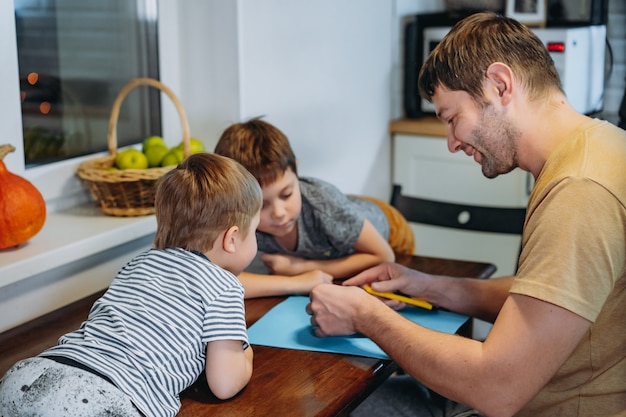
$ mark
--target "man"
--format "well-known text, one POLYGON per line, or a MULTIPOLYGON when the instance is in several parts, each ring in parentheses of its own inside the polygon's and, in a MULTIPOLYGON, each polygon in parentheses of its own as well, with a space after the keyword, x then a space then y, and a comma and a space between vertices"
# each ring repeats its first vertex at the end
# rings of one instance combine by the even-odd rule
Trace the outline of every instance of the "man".
POLYGON ((529 200, 517 276, 486 280, 462 279, 429 275, 390 263, 374 267, 344 282, 344 286, 325 284, 314 287, 308 308, 317 336, 363 333, 383 348, 404 371, 443 396, 469 406, 488 416, 626 416, 626 186, 626 132, 610 124, 578 114, 566 100, 555 66, 541 41, 520 22, 490 13, 479 13, 460 21, 430 55, 419 75, 420 94, 434 103, 438 117, 447 125, 448 147, 451 152, 463 151, 481 165, 483 174, 490 179, 519 167, 533 174, 536 183, 529 200), (370 283, 378 291, 398 291, 430 301, 434 305, 494 322, 494 326, 484 342, 433 332, 403 319, 393 310, 403 306, 390 300, 385 303, 358 287, 370 283))

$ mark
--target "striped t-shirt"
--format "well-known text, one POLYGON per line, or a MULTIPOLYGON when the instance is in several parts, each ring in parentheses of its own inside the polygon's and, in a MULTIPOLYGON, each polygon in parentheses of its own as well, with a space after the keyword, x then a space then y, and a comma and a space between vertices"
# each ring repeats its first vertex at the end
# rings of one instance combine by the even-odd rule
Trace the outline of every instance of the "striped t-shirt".
POLYGON ((212 263, 205 256, 180 249, 150 249, 131 260, 118 274, 105 294, 94 303, 88 318, 79 329, 61 337, 58 344, 41 355, 56 355, 70 358, 87 366, 107 377, 119 388, 130 396, 139 410, 147 416, 175 416, 180 408, 179 393, 192 384, 205 368, 207 342, 219 340, 241 340, 245 348, 248 342, 246 329, 243 287, 235 276, 212 263))

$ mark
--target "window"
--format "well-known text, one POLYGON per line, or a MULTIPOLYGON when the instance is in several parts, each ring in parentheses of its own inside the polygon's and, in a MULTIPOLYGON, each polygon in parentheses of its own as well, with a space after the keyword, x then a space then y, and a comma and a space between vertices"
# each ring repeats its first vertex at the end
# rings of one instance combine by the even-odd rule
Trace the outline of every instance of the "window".
MULTIPOLYGON (((156 0, 14 0, 18 66, 23 138, 24 166, 29 168, 106 150, 108 122, 112 104, 120 89, 132 78, 143 77, 159 78, 156 0)), ((135 143, 152 134, 161 134, 160 109, 160 93, 154 89, 138 88, 124 99, 117 128, 119 147, 135 143)))

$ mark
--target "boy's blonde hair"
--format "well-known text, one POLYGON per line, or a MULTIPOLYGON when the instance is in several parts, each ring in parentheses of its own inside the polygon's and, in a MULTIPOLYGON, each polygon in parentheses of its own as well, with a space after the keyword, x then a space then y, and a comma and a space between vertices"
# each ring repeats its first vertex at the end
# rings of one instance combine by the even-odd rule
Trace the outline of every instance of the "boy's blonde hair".
POLYGON ((518 78, 532 101, 557 90, 563 91, 559 75, 549 54, 543 43, 528 27, 513 19, 487 12, 474 14, 458 22, 430 54, 420 71, 418 85, 421 96, 430 101, 437 87, 442 86, 453 91, 465 91, 478 103, 483 103, 483 84, 487 69, 492 63, 500 62, 509 66, 518 78))
POLYGON ((257 117, 246 122, 233 124, 223 132, 215 148, 215 153, 231 158, 239 162, 252 173, 262 187, 273 183, 284 174, 288 167, 297 175, 297 162, 294 153, 286 136, 277 128, 271 124, 261 120, 257 117))
POLYGON ((238 226, 244 233, 248 231, 252 220, 262 206, 262 195, 258 182, 244 167, 232 159, 209 153, 199 153, 190 156, 175 168, 159 179, 156 186, 155 211, 157 222, 157 229, 153 245, 159 249, 174 247, 198 251, 204 253, 211 249, 219 234, 233 226, 238 226))

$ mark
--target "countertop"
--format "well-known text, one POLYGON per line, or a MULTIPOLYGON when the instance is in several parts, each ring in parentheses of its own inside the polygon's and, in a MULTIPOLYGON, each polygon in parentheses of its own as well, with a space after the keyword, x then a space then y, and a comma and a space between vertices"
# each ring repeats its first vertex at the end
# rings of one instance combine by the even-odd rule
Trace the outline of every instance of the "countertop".
POLYGON ((433 116, 423 117, 424 118, 414 119, 404 118, 391 121, 389 127, 390 134, 410 134, 419 135, 438 136, 446 139, 446 127, 440 120, 433 116))
MULTIPOLYGON (((446 127, 440 120, 433 116, 424 116, 426 117, 412 119, 408 118, 402 118, 391 121, 389 125, 389 131, 393 134, 410 134, 417 135, 436 136, 444 138, 446 137, 446 127)), ((604 112, 590 115, 590 117, 606 120, 616 125, 619 123, 619 116, 615 113, 604 112)))

